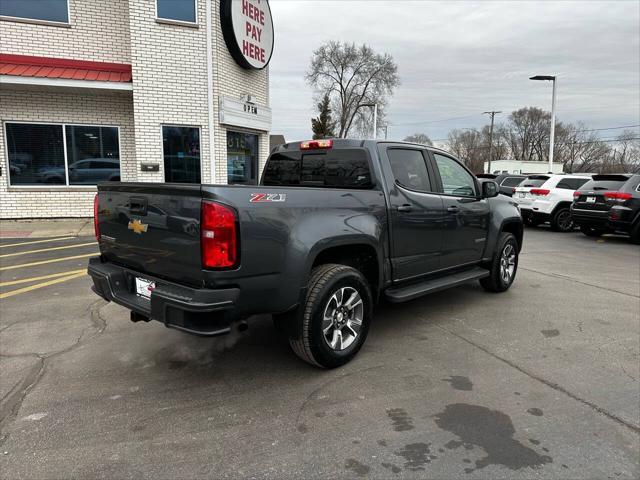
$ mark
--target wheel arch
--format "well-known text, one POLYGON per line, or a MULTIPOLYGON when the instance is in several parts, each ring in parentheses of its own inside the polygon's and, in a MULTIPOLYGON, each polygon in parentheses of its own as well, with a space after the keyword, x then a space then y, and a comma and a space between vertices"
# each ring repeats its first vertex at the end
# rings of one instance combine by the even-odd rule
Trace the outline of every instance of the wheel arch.
POLYGON ((522 222, 519 222, 515 220, 505 220, 500 229, 500 233, 505 232, 510 233, 514 235, 518 244, 518 252, 522 251, 524 235, 524 230, 522 222))
POLYGON ((550 215, 552 218, 557 212, 557 211, 563 208, 566 208, 570 210, 570 208, 573 202, 571 201, 564 200, 562 201, 561 201, 555 206, 550 215))
POLYGON ((374 244, 366 239, 361 238, 357 240, 338 242, 315 246, 310 255, 310 261, 307 270, 307 279, 311 275, 311 271, 318 266, 331 263, 347 265, 360 271, 370 285, 372 297, 377 300, 382 282, 382 267, 381 254, 374 244))

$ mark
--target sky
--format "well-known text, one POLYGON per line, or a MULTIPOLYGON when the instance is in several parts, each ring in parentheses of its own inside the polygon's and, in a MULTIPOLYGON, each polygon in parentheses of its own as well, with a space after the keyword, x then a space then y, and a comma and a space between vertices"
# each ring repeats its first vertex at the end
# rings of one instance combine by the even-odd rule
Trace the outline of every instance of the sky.
MULTIPOLYGON (((272 134, 282 133, 288 141, 311 138, 310 120, 315 114, 314 91, 304 81, 313 51, 326 41, 333 40, 369 44, 376 52, 392 54, 398 66, 401 83, 390 100, 387 112, 389 138, 399 140, 413 133, 425 133, 435 140, 444 139, 452 128, 477 128, 489 122, 482 112, 492 110, 504 112, 496 116, 496 121, 504 121, 509 112, 525 106, 535 106, 551 111, 551 83, 527 80, 532 75, 557 75, 557 113, 559 121, 582 122, 595 129, 640 124, 640 1, 500 1, 496 2, 392 0, 270 0, 275 30, 275 48, 270 67, 270 101, 273 112, 272 134)), ((612 138, 622 130, 604 130, 597 133, 604 139, 612 138)))

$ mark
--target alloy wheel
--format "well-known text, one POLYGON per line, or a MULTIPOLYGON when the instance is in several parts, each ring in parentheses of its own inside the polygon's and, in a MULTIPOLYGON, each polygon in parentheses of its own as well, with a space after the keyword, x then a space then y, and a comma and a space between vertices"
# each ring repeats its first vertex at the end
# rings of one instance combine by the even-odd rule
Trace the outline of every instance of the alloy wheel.
POLYGON ((362 298, 356 289, 349 287, 343 287, 334 292, 329 299, 323 313, 322 329, 323 337, 327 345, 332 349, 336 351, 342 351, 350 347, 358 337, 361 331, 364 315, 364 306, 362 298))
POLYGON ((516 256, 516 252, 514 246, 509 242, 504 248, 501 255, 500 262, 500 276, 502 280, 505 285, 509 285, 513 278, 515 272, 516 256))

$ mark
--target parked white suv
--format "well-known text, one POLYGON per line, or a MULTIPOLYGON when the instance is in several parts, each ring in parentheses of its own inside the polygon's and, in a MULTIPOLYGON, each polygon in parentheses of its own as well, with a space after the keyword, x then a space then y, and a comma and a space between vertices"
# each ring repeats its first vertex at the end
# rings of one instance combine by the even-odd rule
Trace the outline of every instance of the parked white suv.
POLYGON ((523 219, 528 225, 535 226, 549 221, 552 230, 565 232, 573 230, 574 226, 570 211, 570 207, 573 201, 573 193, 592 178, 590 174, 548 174, 546 175, 529 175, 514 191, 513 198, 520 208, 523 219))

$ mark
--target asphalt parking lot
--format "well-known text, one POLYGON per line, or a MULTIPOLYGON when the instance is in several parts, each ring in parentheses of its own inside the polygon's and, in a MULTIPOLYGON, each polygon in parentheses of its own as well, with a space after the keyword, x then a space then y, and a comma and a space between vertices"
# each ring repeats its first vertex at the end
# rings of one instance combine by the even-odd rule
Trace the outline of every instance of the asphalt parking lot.
POLYGON ((517 280, 509 292, 493 296, 474 283, 403 305, 381 305, 365 348, 351 364, 333 371, 320 371, 298 360, 271 327, 270 317, 252 319, 249 331, 213 340, 190 337, 157 324, 132 324, 126 310, 96 298, 83 271, 88 257, 98 250, 92 238, 67 238, 37 243, 30 239, 3 239, 0 243, 0 477, 5 478, 638 478, 640 474, 640 250, 622 238, 591 239, 578 233, 560 234, 543 228, 527 230, 517 280))

